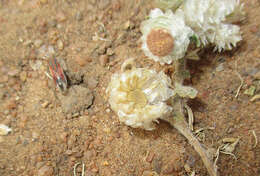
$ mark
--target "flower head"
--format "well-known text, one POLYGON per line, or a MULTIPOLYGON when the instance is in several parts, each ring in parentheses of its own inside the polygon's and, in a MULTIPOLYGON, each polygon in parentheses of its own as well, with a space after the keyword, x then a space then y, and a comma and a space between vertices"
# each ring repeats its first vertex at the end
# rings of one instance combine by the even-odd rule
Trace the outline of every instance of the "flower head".
POLYGON ((160 64, 171 64, 173 60, 182 58, 185 54, 190 41, 189 37, 193 35, 193 31, 189 27, 185 25, 184 20, 181 16, 174 15, 171 10, 167 10, 164 14, 160 9, 153 9, 150 13, 148 20, 142 22, 141 26, 141 30, 143 34, 141 38, 143 43, 142 48, 146 56, 156 61, 160 62, 160 64))
POLYGON ((112 76, 111 81, 107 89, 107 93, 109 94, 109 102, 112 110, 116 112, 118 116, 120 121, 125 123, 127 125, 135 128, 139 127, 148 130, 154 129, 153 121, 157 121, 158 118, 162 118, 170 113, 172 108, 167 105, 165 101, 169 99, 174 93, 170 86, 172 81, 162 72, 158 73, 153 70, 151 70, 144 68, 134 68, 134 67, 128 70, 125 70, 121 73, 116 73, 112 76))
POLYGON ((176 15, 183 16, 187 25, 191 27, 200 40, 203 45, 207 45, 209 43, 216 45, 215 49, 219 51, 232 49, 232 46, 236 46, 236 43, 243 39, 242 38, 237 25, 227 24, 229 22, 233 22, 237 20, 237 16, 241 18, 244 14, 242 10, 243 6, 239 2, 239 0, 232 0, 228 1, 224 0, 186 0, 176 12, 176 15))

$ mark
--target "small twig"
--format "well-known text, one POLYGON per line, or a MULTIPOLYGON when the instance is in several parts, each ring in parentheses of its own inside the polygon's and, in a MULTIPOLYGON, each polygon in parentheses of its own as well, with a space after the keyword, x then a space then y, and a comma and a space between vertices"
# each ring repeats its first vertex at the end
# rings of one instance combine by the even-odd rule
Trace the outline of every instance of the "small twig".
POLYGON ((45 71, 45 75, 50 79, 53 80, 53 78, 49 73, 45 71))
POLYGON ((200 131, 209 130, 214 130, 216 128, 214 127, 203 127, 205 128, 201 128, 195 131, 195 134, 202 132, 200 131))
POLYGON ((191 171, 193 172, 189 175, 191 176, 195 176, 196 172, 195 174, 195 171, 191 171))
POLYGON ((177 116, 170 118, 164 120, 166 120, 173 126, 183 135, 187 138, 190 144, 194 147, 195 151, 197 151, 201 158, 204 164, 207 169, 210 176, 216 176, 218 175, 217 170, 217 168, 211 160, 207 153, 198 140, 193 134, 189 128, 187 123, 185 121, 184 117, 181 115, 177 115, 177 116))
POLYGON ((235 63, 235 67, 236 71, 235 72, 236 74, 239 78, 241 82, 239 87, 238 88, 236 93, 235 98, 237 98, 242 87, 244 83, 244 80, 243 79, 237 70, 237 60, 235 63))
POLYGON ((236 161, 237 159, 237 158, 233 153, 222 151, 219 152, 223 153, 224 153, 224 154, 233 156, 235 159, 236 161))
POLYGON ((258 142, 256 134, 254 130, 250 130, 250 131, 254 137, 255 139, 255 143, 253 147, 254 148, 257 146, 258 142))
POLYGON ((252 102, 258 99, 260 99, 260 94, 258 94, 254 96, 249 100, 252 102))
POLYGON ((238 88, 236 93, 235 98, 237 98, 242 87, 244 83, 244 81, 240 74, 236 71, 235 73, 236 73, 239 78, 241 82, 239 87, 238 88))
POLYGON ((217 167, 217 163, 219 156, 221 145, 220 148, 219 146, 215 155, 215 157, 216 157, 214 162, 214 166, 217 167))
MULTIPOLYGON (((76 170, 77 168, 81 163, 79 162, 75 164, 73 170, 73 175, 76 176, 77 176, 76 170)), ((84 176, 85 172, 85 167, 84 162, 82 165, 82 169, 81 176, 84 176)))
POLYGON ((94 36, 91 38, 95 41, 101 40, 102 41, 111 41, 109 39, 103 38, 98 36, 97 32, 95 32, 95 36, 94 36))
POLYGON ((213 130, 216 128, 212 127, 204 127, 206 128, 201 128, 197 130, 194 132, 195 136, 199 139, 199 141, 205 142, 205 138, 206 136, 204 132, 206 130, 213 130))
POLYGON ((82 167, 82 172, 81 176, 84 176, 85 172, 85 164, 83 162, 82 167))
POLYGON ((80 163, 76 163, 74 166, 73 173, 74 176, 77 176, 76 171, 76 170, 78 166, 79 164, 80 166, 80 163))
POLYGON ((106 30, 105 25, 101 22, 97 22, 97 24, 101 26, 102 30, 102 32, 106 32, 106 30))

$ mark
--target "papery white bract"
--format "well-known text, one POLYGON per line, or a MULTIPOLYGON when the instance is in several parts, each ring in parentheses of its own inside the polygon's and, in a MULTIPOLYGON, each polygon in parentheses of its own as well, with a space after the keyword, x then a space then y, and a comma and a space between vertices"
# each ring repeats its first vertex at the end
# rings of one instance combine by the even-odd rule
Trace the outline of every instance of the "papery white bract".
POLYGON ((240 29, 237 25, 227 24, 229 22, 233 22, 238 19, 236 17, 244 15, 242 10, 243 6, 240 4, 238 0, 186 0, 182 5, 176 12, 177 15, 182 16, 185 20, 186 25, 190 26, 195 33, 200 39, 202 44, 206 45, 209 43, 216 45, 215 49, 219 51, 232 49, 232 46, 236 46, 237 42, 242 40, 240 29))

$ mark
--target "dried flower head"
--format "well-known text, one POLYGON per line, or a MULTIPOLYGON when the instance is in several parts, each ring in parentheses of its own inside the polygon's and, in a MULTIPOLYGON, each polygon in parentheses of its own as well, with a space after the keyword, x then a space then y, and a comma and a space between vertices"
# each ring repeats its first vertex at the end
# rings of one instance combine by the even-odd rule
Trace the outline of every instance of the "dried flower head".
POLYGON ((142 22, 141 26, 141 30, 143 34, 141 38, 142 42, 143 42, 142 46, 143 52, 144 50, 145 55, 154 60, 160 62, 160 64, 171 64, 173 60, 182 58, 185 54, 190 41, 189 38, 193 35, 193 31, 189 27, 185 25, 184 20, 181 16, 174 15, 171 10, 167 10, 164 14, 160 9, 153 9, 150 13, 148 20, 142 22))
POLYGON ((122 73, 116 73, 112 76, 111 81, 107 89, 107 93, 109 94, 109 102, 112 110, 116 112, 118 116, 120 121, 125 123, 127 125, 135 128, 139 127, 148 130, 154 129, 153 121, 157 121, 158 118, 162 118, 170 113, 172 108, 167 105, 165 101, 169 99, 174 93, 172 89, 170 88, 171 82, 170 78, 166 76, 163 72, 158 73, 153 70, 151 70, 144 68, 136 68, 132 66, 127 70, 122 69, 122 73))
POLYGON ((243 16, 243 10, 242 12, 243 5, 239 4, 239 0, 228 0, 230 1, 222 0, 186 0, 180 7, 176 12, 176 15, 183 16, 187 25, 191 27, 200 40, 203 45, 207 45, 209 43, 216 45, 215 51, 216 50, 220 51, 225 50, 229 50, 239 42, 242 38, 240 33, 240 29, 237 25, 229 24, 227 22, 234 22, 243 16))

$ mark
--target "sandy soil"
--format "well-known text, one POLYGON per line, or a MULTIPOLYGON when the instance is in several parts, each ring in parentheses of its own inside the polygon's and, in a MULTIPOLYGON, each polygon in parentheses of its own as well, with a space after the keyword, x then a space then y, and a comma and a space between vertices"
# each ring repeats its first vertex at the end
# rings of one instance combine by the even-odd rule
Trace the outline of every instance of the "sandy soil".
MULTIPOLYGON (((76 163, 80 163, 75 171, 80 175, 83 162, 85 166, 85 176, 107 176, 178 175, 182 176, 189 175, 195 170, 196 176, 206 176, 207 172, 200 158, 183 136, 165 122, 160 122, 155 130, 150 132, 139 129, 132 129, 119 122, 116 115, 110 110, 106 97, 105 90, 112 74, 118 71, 124 60, 131 57, 136 58, 138 66, 160 69, 159 65, 147 59, 140 49, 140 23, 148 14, 150 9, 154 7, 150 1, 138 0, 76 0, 72 1, 66 0, 53 1, 49 0, 0 0, 0 124, 5 124, 11 128, 12 132, 5 136, 0 136, 0 175, 11 176, 21 175, 56 176, 73 175, 73 168, 76 163), (53 83, 45 74, 47 61, 46 57, 53 55, 66 65, 65 71, 70 82, 71 88, 68 95, 62 95, 55 87, 53 83)), ((258 143, 255 147, 256 139, 260 140, 260 104, 259 100, 251 102, 252 95, 243 94, 247 89, 253 86, 256 88, 254 94, 260 93, 260 2, 256 0, 245 1, 245 10, 248 14, 246 22, 240 24, 243 35, 243 42, 233 51, 219 54, 207 49, 201 54, 201 61, 188 63, 191 73, 191 79, 187 81, 200 92, 196 99, 189 102, 195 117, 194 131, 203 128, 213 127, 215 128, 202 131, 198 136, 206 147, 216 150, 222 143, 223 138, 241 138, 233 153, 235 157, 221 153, 217 164, 221 176, 260 176, 260 148, 258 143), (239 95, 235 98, 236 93, 241 82, 238 74, 243 78, 244 82, 239 95)))

